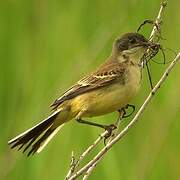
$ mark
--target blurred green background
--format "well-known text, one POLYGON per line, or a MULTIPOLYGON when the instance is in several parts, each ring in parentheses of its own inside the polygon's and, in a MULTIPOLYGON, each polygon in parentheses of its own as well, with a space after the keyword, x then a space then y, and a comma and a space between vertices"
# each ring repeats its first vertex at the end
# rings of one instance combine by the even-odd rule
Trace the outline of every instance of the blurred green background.
MULTIPOLYGON (((113 40, 118 36, 126 32, 134 32, 144 19, 151 19, 155 18, 159 9, 159 1, 155 0, 148 1, 138 0, 111 0, 105 1, 101 0, 91 1, 53 0, 49 1, 35 0, 8 0, 0 2, 0 128, 0 179, 4 180, 50 180, 59 180, 64 178, 69 167, 71 151, 74 150, 77 157, 102 131, 99 129, 79 124, 73 121, 66 125, 41 154, 28 158, 20 152, 10 150, 6 143, 9 139, 34 125, 50 114, 49 105, 71 85, 86 73, 94 69, 110 54, 113 40)), ((97 166, 90 179, 96 179, 150 180, 154 179, 175 180, 180 179, 179 169, 180 165, 180 85, 179 81, 180 73, 178 64, 166 82, 141 117, 138 123, 106 156, 104 160, 97 166)), ((160 41, 163 45, 177 51, 179 50, 180 34, 180 1, 170 0, 163 18, 162 36, 167 40, 160 41)), ((150 90, 146 72, 144 71, 143 81, 141 91, 132 102, 138 109, 150 90)), ((166 66, 151 63, 152 79, 156 82, 166 66)), ((101 117, 93 118, 94 121, 110 124, 117 116, 117 112, 101 117)), ((148 25, 141 31, 147 38, 151 29, 151 25, 148 25)), ((161 63, 162 56, 158 55, 155 59, 161 63)), ((167 57, 173 58, 173 54, 166 51, 167 57)), ((130 118, 123 122, 123 126, 127 124, 130 118)), ((102 143, 99 148, 104 147, 102 143)))

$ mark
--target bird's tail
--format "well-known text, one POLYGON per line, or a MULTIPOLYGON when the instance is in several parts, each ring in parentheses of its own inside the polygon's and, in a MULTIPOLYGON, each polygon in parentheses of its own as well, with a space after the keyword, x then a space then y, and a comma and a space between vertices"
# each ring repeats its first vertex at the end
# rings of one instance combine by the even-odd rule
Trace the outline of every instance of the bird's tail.
POLYGON ((57 110, 51 115, 47 118, 38 124, 24 132, 12 139, 8 142, 12 149, 18 146, 19 147, 18 150, 22 149, 24 146, 23 153, 30 149, 28 153, 28 156, 32 154, 41 152, 42 150, 48 143, 53 137, 61 128, 64 124, 63 125, 64 121, 60 126, 54 128, 53 124, 55 121, 60 112, 60 110, 57 110))

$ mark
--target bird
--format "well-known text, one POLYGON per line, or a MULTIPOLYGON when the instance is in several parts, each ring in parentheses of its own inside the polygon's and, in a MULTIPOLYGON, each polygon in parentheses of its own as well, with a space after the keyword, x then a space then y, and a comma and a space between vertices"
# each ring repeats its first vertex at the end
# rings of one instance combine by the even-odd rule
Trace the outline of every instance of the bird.
POLYGON ((8 143, 12 148, 18 147, 18 150, 23 149, 23 152, 29 151, 27 155, 29 156, 41 152, 48 143, 66 123, 73 119, 74 119, 78 122, 97 126, 106 129, 110 126, 106 125, 103 125, 84 120, 84 118, 89 118, 114 112, 124 107, 130 102, 133 97, 135 97, 140 88, 142 76, 142 66, 143 58, 147 50, 152 45, 142 34, 134 32, 126 33, 114 40, 111 53, 104 63, 101 65, 94 71, 85 76, 77 82, 66 91, 57 99, 51 104, 52 111, 51 115, 38 124, 10 140, 8 143))

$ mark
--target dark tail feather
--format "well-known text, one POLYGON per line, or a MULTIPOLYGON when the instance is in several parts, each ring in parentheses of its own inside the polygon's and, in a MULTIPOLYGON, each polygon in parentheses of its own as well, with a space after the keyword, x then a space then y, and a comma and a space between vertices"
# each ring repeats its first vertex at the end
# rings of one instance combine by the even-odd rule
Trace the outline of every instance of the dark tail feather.
POLYGON ((52 134, 55 129, 53 129, 49 128, 45 133, 37 142, 33 144, 31 149, 28 154, 29 157, 32 153, 33 156, 35 152, 36 153, 41 146, 42 143, 52 134))
POLYGON ((53 130, 51 130, 51 127, 60 111, 61 110, 59 110, 55 112, 50 116, 46 119, 30 129, 29 129, 23 133, 17 136, 8 142, 9 146, 10 144, 12 149, 18 146, 19 146, 18 150, 22 149, 25 146, 23 153, 32 145, 32 149, 31 150, 28 154, 28 155, 33 154, 37 151, 34 150, 38 150, 37 146, 39 145, 40 147, 40 143, 46 139, 55 129, 53 130), (39 136, 41 138, 38 140, 39 136), (34 144, 34 145, 31 144, 35 143, 34 144))

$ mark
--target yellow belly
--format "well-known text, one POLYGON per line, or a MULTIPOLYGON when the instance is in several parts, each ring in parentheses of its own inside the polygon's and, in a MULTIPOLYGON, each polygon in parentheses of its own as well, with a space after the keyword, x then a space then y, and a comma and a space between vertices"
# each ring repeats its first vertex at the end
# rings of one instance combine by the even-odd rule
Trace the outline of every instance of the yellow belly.
POLYGON ((135 68, 133 67, 127 77, 127 82, 124 84, 117 83, 112 85, 107 86, 81 95, 75 98, 71 101, 71 110, 74 115, 78 115, 78 113, 83 112, 81 117, 88 117, 97 116, 105 114, 116 111, 121 108, 128 104, 131 99, 135 96, 139 88, 140 84, 141 74, 139 68, 135 68))

